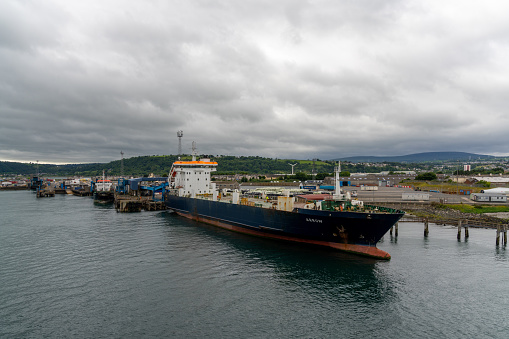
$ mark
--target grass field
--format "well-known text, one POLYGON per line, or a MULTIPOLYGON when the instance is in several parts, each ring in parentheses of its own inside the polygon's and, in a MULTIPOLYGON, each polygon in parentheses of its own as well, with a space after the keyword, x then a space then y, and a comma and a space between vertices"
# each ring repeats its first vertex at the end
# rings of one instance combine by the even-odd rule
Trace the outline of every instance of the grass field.
POLYGON ((475 205, 459 204, 457 205, 447 205, 448 208, 455 209, 465 213, 475 213, 477 214, 488 213, 509 212, 509 206, 499 206, 479 205, 475 205))

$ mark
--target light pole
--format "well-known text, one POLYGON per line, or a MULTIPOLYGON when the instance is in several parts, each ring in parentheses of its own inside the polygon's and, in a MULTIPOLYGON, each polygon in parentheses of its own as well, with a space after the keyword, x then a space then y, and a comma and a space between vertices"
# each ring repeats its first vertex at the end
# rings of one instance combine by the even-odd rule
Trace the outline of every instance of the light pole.
POLYGON ((457 195, 458 199, 460 202, 461 204, 461 199, 459 195, 459 162, 458 160, 457 169, 456 179, 457 185, 457 195))

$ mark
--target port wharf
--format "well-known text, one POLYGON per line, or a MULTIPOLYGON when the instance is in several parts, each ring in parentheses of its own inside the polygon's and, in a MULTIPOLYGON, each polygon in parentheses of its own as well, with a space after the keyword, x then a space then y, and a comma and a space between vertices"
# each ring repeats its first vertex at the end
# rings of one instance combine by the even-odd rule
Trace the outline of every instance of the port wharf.
POLYGON ((115 195, 114 203, 115 209, 119 212, 139 212, 143 210, 148 211, 154 211, 165 210, 166 206, 163 201, 155 201, 148 197, 141 197, 129 195, 115 195))
MULTIPOLYGON (((429 236, 429 224, 446 225, 458 228, 457 235, 458 241, 463 235, 466 240, 469 236, 469 228, 488 228, 496 230, 496 245, 507 246, 507 232, 509 228, 508 218, 489 218, 463 214, 440 215, 420 216, 421 212, 426 212, 433 208, 433 203, 453 204, 462 203, 475 205, 486 204, 470 200, 468 197, 451 194, 443 194, 430 192, 430 199, 426 201, 402 201, 400 192, 413 191, 409 188, 404 189, 391 187, 381 187, 377 190, 362 191, 355 187, 343 187, 347 191, 358 190, 359 198, 367 203, 375 202, 378 206, 406 211, 407 213, 399 222, 412 222, 424 224, 423 232, 425 237, 429 236)), ((117 212, 123 212, 158 211, 167 209, 162 198, 167 178, 147 178, 117 179, 113 204, 117 212), (147 184, 153 182, 152 186, 147 184)), ((50 181, 37 178, 39 185, 36 189, 36 197, 41 198, 53 197, 57 194, 70 194, 82 197, 89 197, 93 195, 93 186, 90 180, 76 179, 54 180, 50 181)), ((274 197, 278 195, 277 183, 272 183, 264 188, 269 191, 269 203, 273 203, 274 197)), ((0 190, 26 190, 30 188, 30 184, 2 186, 0 190)), ((240 191, 256 189, 247 183, 243 183, 238 186, 240 191)), ((225 185, 223 199, 231 199, 230 193, 225 192, 234 190, 225 185)), ((398 236, 398 224, 389 230, 392 236, 398 236)), ((245 204, 254 203, 252 199, 240 199, 239 204, 245 204)), ((508 205, 501 203, 488 203, 488 205, 508 205)), ((279 185, 283 189, 289 189, 288 186, 279 185)), ((289 186, 294 186, 297 192, 297 185, 293 184, 289 186)), ((256 203, 264 203, 263 200, 256 203)))
POLYGON ((23 190, 27 190, 29 189, 28 185, 11 185, 7 186, 0 186, 0 190, 6 191, 23 190))

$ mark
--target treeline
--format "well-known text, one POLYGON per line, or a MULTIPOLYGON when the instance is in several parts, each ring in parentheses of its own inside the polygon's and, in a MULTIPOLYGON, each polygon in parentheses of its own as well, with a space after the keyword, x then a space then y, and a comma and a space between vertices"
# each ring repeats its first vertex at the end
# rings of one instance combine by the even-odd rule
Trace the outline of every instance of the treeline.
MULTIPOLYGON (((267 174, 292 174, 292 168, 290 164, 296 164, 293 169, 295 174, 300 173, 311 174, 332 173, 338 162, 327 160, 304 160, 267 158, 256 156, 222 156, 202 155, 198 157, 206 157, 218 162, 217 172, 222 174, 237 173, 266 175, 267 174)), ((109 175, 117 176, 121 175, 121 160, 116 160, 108 163, 71 164, 60 165, 11 162, 0 161, 0 175, 10 175, 14 174, 29 175, 35 175, 38 171, 41 175, 50 176, 100 176, 103 170, 109 175)), ((152 173, 158 176, 167 176, 173 162, 177 160, 177 155, 154 155, 135 157, 124 159, 124 176, 147 176, 152 173)), ((341 162, 341 170, 353 173, 377 173, 381 171, 391 171, 396 172, 409 169, 420 171, 433 171, 428 164, 405 164, 392 162, 380 163, 373 165, 368 165, 360 163, 341 162)), ((469 173, 503 173, 503 168, 491 169, 476 169, 469 173)), ((190 160, 192 156, 181 156, 182 160, 190 160)), ((458 174, 467 174, 460 170, 458 174)))
MULTIPOLYGON (((276 159, 253 156, 217 156, 203 155, 199 157, 206 157, 218 162, 217 173, 274 174, 274 173, 285 174, 291 173, 291 167, 288 163, 297 164, 294 168, 294 173, 301 172, 308 173, 312 173, 314 168, 314 173, 332 173, 337 162, 317 160, 313 165, 313 160, 276 159)), ((116 160, 108 163, 74 164, 59 165, 43 164, 38 165, 34 163, 0 162, 0 174, 11 174, 34 175, 38 172, 45 175, 67 175, 94 176, 101 175, 103 170, 109 175, 113 175, 117 176, 121 174, 121 160, 116 160)), ((157 176, 167 176, 173 162, 177 160, 178 156, 174 155, 158 156, 142 156, 124 159, 124 175, 135 176, 146 176, 153 173, 157 176)), ((181 160, 191 160, 191 156, 181 156, 181 160)))
MULTIPOLYGON (((267 158, 256 156, 219 156, 203 155, 199 157, 206 157, 218 162, 217 172, 225 174, 232 173, 259 174, 292 174, 292 164, 296 164, 294 168, 294 173, 332 173, 338 162, 326 160, 306 160, 267 158)), ((117 176, 121 175, 121 160, 117 160, 107 163, 71 164, 62 165, 8 162, 0 162, 0 174, 10 174, 33 175, 37 173, 48 176, 100 176, 104 170, 107 175, 117 176)), ((179 157, 175 155, 151 156, 142 156, 124 159, 124 176, 147 176, 152 173, 158 176, 167 176, 173 162, 179 157)), ((399 170, 398 164, 387 164, 383 167, 344 162, 342 162, 342 170, 350 172, 357 172, 374 173, 383 170, 399 170)), ((192 156, 181 156, 181 160, 190 160, 192 156)))

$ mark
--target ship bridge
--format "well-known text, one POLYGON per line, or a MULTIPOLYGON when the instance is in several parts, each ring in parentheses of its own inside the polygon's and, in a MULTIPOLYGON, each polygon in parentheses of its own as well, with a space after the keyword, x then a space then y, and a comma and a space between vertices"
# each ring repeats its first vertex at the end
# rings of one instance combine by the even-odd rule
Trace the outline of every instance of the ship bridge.
POLYGON ((170 171, 169 180, 170 188, 182 190, 179 194, 185 195, 204 194, 212 194, 216 185, 211 183, 211 172, 216 170, 218 163, 210 161, 210 159, 202 159, 198 161, 194 159, 191 161, 175 161, 170 171))

